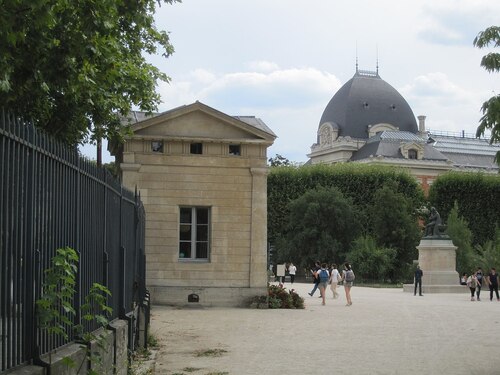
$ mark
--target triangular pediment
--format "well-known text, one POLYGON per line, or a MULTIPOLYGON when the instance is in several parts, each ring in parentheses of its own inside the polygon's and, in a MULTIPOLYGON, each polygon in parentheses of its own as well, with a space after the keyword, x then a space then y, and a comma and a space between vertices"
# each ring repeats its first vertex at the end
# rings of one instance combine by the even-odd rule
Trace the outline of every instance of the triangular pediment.
POLYGON ((261 121, 253 117, 232 117, 203 104, 204 103, 196 102, 190 105, 182 106, 136 123, 131 126, 133 133, 133 138, 152 137, 167 139, 206 140, 214 141, 221 140, 227 140, 245 142, 253 142, 272 143, 276 137, 272 131, 261 121))

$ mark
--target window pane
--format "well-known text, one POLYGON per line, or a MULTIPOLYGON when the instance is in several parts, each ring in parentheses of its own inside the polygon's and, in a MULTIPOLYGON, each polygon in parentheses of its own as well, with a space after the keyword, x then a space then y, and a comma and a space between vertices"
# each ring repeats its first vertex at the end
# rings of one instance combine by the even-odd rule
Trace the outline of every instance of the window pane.
POLYGON ((181 224, 180 227, 180 240, 190 241, 191 239, 191 230, 192 226, 187 224, 181 224))
POLYGON ((241 155, 240 149, 240 145, 229 145, 229 155, 233 155, 237 156, 241 155))
POLYGON ((208 243, 206 242, 197 242, 196 245, 196 258, 199 259, 207 259, 208 257, 208 243))
POLYGON ((163 151, 163 141, 152 141, 151 144, 151 148, 152 152, 158 152, 162 153, 163 151))
POLYGON ((193 154, 202 154, 202 143, 192 143, 190 146, 190 153, 193 154))
POLYGON ((191 258, 191 243, 189 242, 180 242, 179 249, 179 258, 191 258))
POLYGON ((196 240, 199 241, 208 241, 208 225, 199 225, 197 226, 196 235, 196 240))
POLYGON ((197 208, 197 224, 208 224, 208 216, 209 209, 207 208, 197 208))
POLYGON ((180 223, 186 223, 191 224, 191 216, 192 211, 191 208, 181 208, 180 211, 180 223))

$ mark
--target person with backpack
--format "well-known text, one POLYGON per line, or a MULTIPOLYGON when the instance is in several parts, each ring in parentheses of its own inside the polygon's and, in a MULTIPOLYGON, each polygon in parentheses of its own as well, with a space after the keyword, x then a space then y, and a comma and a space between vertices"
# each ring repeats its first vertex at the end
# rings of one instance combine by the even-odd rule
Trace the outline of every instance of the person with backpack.
POLYGON ((347 261, 344 265, 343 275, 342 278, 344 281, 344 288, 346 296, 346 300, 347 302, 346 306, 350 306, 352 305, 351 294, 351 290, 355 277, 355 275, 350 264, 347 261))
POLYGON ((328 270, 327 269, 327 265, 326 263, 322 263, 319 271, 317 271, 317 275, 319 280, 319 287, 321 295, 322 301, 322 305, 325 305, 325 300, 326 290, 330 276, 330 274, 328 270))
POLYGON ((318 261, 316 261, 314 266, 311 270, 313 277, 314 286, 311 292, 307 293, 311 296, 313 296, 315 292, 318 288, 319 282, 319 278, 317 277, 317 273, 320 269, 320 262, 318 261))
POLYGON ((483 273, 481 267, 478 267, 476 272, 475 274, 477 282, 477 286, 476 291, 477 301, 480 301, 480 295, 483 283, 483 273))
POLYGON ((471 301, 473 301, 476 299, 474 298, 477 285, 477 281, 476 276, 473 272, 467 279, 467 281, 466 283, 470 290, 471 294, 471 301))

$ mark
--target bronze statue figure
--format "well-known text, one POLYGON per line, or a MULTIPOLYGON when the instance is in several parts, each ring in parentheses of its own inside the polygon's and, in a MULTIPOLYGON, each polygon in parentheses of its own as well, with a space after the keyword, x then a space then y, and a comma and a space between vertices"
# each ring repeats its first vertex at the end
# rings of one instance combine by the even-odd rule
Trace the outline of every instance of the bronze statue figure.
POLYGON ((431 236, 440 236, 439 228, 442 223, 442 221, 440 215, 435 208, 436 207, 431 207, 429 219, 428 223, 426 225, 424 237, 431 236))

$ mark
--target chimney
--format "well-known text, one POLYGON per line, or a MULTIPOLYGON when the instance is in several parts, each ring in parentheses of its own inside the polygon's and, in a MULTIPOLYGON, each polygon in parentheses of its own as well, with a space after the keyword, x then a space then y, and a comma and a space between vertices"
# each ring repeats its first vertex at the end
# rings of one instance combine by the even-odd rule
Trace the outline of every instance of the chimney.
POLYGON ((422 115, 417 116, 417 117, 419 121, 419 131, 420 135, 425 135, 426 133, 425 126, 425 122, 426 116, 422 115))

